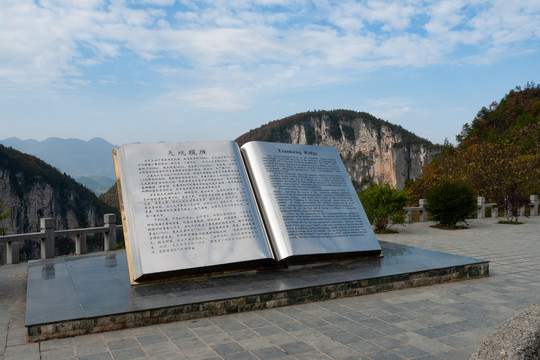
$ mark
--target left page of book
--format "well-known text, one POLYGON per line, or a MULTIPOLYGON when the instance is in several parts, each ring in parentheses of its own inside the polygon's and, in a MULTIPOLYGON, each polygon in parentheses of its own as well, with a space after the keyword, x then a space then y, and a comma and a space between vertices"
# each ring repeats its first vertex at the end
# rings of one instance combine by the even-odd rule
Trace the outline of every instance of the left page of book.
POLYGON ((132 283, 148 275, 187 270, 213 268, 220 265, 241 263, 269 259, 274 259, 243 164, 238 146, 234 141, 221 142, 198 142, 135 144, 124 145, 117 150, 118 171, 121 182, 121 194, 127 226, 132 267, 132 283))

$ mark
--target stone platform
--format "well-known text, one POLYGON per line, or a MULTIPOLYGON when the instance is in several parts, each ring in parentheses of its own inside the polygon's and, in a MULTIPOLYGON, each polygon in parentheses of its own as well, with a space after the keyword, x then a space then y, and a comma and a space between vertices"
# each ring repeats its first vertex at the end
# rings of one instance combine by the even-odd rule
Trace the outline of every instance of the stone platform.
POLYGON ((229 274, 163 282, 144 285, 130 286, 126 255, 123 251, 104 254, 66 257, 28 262, 27 299, 25 321, 29 339, 34 341, 100 332, 191 319, 346 297, 427 285, 463 279, 489 276, 489 261, 380 241, 384 257, 296 266, 285 269, 277 269, 229 274))

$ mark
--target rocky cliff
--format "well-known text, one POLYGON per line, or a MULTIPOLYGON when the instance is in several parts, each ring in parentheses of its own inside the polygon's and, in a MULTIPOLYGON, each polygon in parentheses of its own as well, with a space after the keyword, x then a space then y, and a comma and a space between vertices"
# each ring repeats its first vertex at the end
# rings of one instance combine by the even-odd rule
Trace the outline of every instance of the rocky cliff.
POLYGON ((275 121, 242 135, 236 141, 241 145, 252 140, 276 142, 335 146, 339 152, 353 182, 358 187, 371 183, 387 183, 400 189, 404 186, 406 181, 418 178, 421 174, 425 163, 431 162, 434 156, 440 152, 440 146, 421 138, 398 126, 374 117, 367 113, 344 110, 320 111, 303 113, 275 121))
POLYGON ((12 209, 12 213, 10 217, 2 222, 1 226, 7 229, 7 234, 33 232, 39 231, 39 219, 45 217, 56 218, 55 229, 62 229, 97 226, 102 225, 104 213, 109 212, 111 208, 99 201, 93 193, 68 176, 64 174, 37 158, 0 145, 0 197, 3 201, 4 211, 12 209))

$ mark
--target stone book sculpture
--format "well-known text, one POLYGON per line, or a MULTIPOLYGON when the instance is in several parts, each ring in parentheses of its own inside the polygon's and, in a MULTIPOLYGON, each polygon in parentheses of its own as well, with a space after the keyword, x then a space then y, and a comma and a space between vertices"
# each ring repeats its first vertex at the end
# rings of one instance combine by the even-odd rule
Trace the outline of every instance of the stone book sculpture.
POLYGON ((260 142, 249 142, 240 149, 235 142, 201 142, 130 144, 113 150, 131 284, 159 278, 263 268, 272 266, 340 257, 374 256, 380 255, 381 249, 337 151, 334 147, 260 142))

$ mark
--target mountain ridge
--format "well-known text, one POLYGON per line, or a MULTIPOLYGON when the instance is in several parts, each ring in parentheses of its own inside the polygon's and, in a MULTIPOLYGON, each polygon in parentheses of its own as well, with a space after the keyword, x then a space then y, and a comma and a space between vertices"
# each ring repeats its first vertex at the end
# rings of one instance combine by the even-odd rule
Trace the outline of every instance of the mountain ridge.
POLYGON ((23 140, 17 137, 11 137, 0 141, 0 144, 37 157, 56 168, 60 171, 68 174, 97 194, 102 193, 115 183, 114 164, 112 158, 112 149, 119 147, 114 145, 99 137, 95 137, 87 141, 74 138, 69 138, 65 139, 57 137, 50 137, 44 140, 40 141, 33 139, 27 139, 23 140))
POLYGON ((281 119, 272 121, 240 136, 235 140, 241 145, 249 141, 263 141, 335 146, 340 154, 353 182, 359 188, 371 183, 387 183, 398 188, 403 188, 406 182, 416 179, 421 175, 424 165, 429 162, 441 151, 441 146, 433 143, 416 135, 400 126, 375 117, 369 113, 340 109, 328 111, 323 110, 300 113, 281 119))

